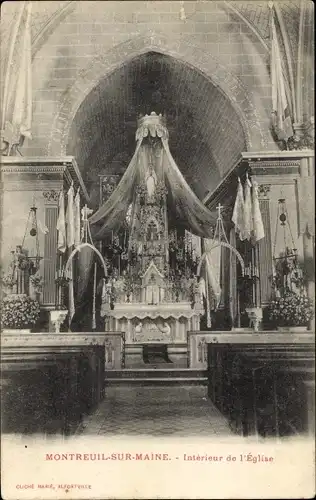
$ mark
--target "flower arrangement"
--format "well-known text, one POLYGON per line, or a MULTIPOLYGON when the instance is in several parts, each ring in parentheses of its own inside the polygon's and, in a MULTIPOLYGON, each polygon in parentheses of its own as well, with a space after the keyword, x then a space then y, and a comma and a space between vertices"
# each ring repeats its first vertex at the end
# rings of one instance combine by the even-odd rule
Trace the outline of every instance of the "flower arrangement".
POLYGON ((29 328, 33 327, 39 318, 40 310, 40 306, 38 302, 27 295, 21 294, 12 294, 14 295, 9 295, 3 298, 1 304, 1 324, 2 328, 29 328))
POLYGON ((35 274, 30 276, 30 280, 35 290, 39 293, 42 291, 43 285, 43 280, 42 276, 37 273, 35 274))
POLYGON ((277 324, 277 326, 307 326, 308 322, 312 319, 314 312, 312 301, 303 293, 297 293, 288 289, 283 295, 272 300, 268 308, 268 315, 269 319, 277 324))
POLYGON ((11 289, 15 286, 17 282, 15 278, 13 277, 12 273, 7 273, 9 274, 4 274, 1 279, 1 282, 4 287, 11 289))

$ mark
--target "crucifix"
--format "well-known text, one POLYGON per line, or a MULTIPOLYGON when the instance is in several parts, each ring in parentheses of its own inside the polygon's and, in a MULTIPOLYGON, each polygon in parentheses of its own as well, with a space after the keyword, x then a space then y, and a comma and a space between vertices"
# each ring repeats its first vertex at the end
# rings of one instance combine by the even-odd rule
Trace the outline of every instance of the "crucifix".
POLYGON ((93 210, 88 208, 86 204, 85 204, 83 208, 81 209, 81 213, 83 224, 81 231, 82 232, 81 236, 81 240, 82 238, 86 244, 88 240, 88 233, 89 229, 88 227, 89 225, 88 218, 93 212, 93 210))
POLYGON ((222 219, 221 214, 221 210, 225 207, 223 206, 219 203, 217 207, 216 208, 218 212, 218 220, 221 220, 222 219))
POLYGON ((223 223, 221 212, 224 207, 224 206, 219 203, 216 209, 218 213, 218 216, 216 221, 216 225, 213 238, 215 240, 213 241, 217 240, 220 242, 224 237, 225 243, 229 243, 226 235, 223 223))

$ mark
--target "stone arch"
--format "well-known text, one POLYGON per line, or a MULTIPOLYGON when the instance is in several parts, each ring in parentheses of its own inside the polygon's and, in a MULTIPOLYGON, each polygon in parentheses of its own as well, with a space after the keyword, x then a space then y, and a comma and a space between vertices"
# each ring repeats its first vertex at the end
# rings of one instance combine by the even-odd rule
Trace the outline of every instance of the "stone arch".
POLYGON ((237 114, 243 127, 247 149, 265 147, 267 143, 267 138, 259 122, 264 121, 264 109, 260 109, 260 104, 255 103, 253 94, 248 91, 244 84, 223 65, 219 61, 215 56, 208 54, 199 47, 180 41, 151 33, 146 36, 136 37, 114 47, 104 54, 97 54, 84 69, 79 72, 76 82, 65 92, 63 100, 54 118, 47 150, 47 155, 65 155, 71 123, 79 107, 85 98, 100 81, 108 76, 114 71, 134 58, 149 51, 153 51, 173 57, 201 73, 229 99, 237 114))

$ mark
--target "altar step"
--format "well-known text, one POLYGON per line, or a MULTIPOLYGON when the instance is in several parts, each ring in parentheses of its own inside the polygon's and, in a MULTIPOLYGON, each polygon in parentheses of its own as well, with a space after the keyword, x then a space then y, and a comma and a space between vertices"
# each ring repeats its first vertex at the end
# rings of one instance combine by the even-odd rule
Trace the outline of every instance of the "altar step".
POLYGON ((150 385, 171 386, 198 385, 203 386, 207 386, 207 379, 206 372, 207 371, 187 368, 155 368, 149 369, 133 369, 109 370, 105 372, 105 382, 106 386, 121 385, 135 385, 146 386, 150 385))

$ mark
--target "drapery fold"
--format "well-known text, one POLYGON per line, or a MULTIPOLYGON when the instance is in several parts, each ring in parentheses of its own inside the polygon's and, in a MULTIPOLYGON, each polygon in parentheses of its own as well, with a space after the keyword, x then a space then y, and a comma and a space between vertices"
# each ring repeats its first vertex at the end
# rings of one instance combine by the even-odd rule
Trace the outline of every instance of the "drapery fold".
POLYGON ((102 227, 97 229, 93 229, 93 235, 96 239, 100 239, 107 233, 120 226, 124 220, 129 207, 132 201, 138 172, 138 155, 142 142, 142 138, 137 143, 135 152, 129 165, 117 187, 107 201, 102 205, 98 211, 89 218, 89 222, 92 226, 101 220, 103 224, 102 227))
POLYGON ((170 194, 171 195, 174 207, 181 222, 187 230, 191 231, 193 234, 204 237, 212 237, 213 233, 213 225, 215 222, 214 218, 211 213, 203 203, 199 199, 192 190, 181 173, 172 156, 169 147, 168 140, 164 138, 161 138, 165 153, 164 162, 164 171, 170 194))
MULTIPOLYGON (((155 162, 159 171, 155 172, 159 180, 161 174, 162 174, 168 188, 169 197, 173 208, 179 221, 185 229, 196 235, 208 238, 212 237, 213 231, 214 218, 212 214, 191 189, 175 162, 170 151, 167 138, 161 137, 162 148, 160 162, 155 162)), ((146 156, 148 146, 143 143, 143 137, 138 139, 135 152, 129 165, 117 187, 110 197, 97 212, 90 217, 89 221, 93 229, 93 234, 96 239, 101 239, 109 232, 120 227, 124 220, 129 207, 134 197, 136 183, 142 180, 147 181, 144 177, 144 156, 146 156), (102 222, 102 227, 97 227, 98 222, 102 222)), ((155 154, 154 147, 153 154, 155 154)))

